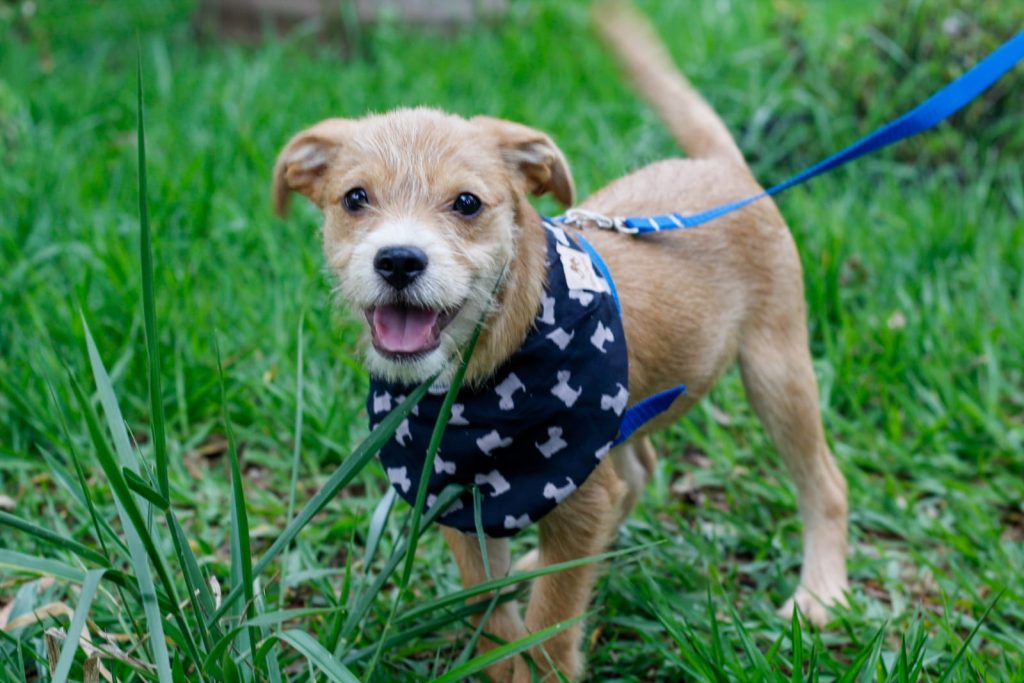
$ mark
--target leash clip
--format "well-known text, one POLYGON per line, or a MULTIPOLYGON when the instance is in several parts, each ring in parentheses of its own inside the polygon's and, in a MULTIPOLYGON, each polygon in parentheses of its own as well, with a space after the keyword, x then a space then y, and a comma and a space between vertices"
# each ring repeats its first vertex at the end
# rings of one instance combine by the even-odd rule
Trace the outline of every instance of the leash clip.
POLYGON ((638 228, 626 226, 625 219, 618 217, 610 217, 596 212, 574 208, 566 211, 561 222, 581 228, 588 224, 600 229, 611 230, 626 234, 635 234, 639 232, 638 228))

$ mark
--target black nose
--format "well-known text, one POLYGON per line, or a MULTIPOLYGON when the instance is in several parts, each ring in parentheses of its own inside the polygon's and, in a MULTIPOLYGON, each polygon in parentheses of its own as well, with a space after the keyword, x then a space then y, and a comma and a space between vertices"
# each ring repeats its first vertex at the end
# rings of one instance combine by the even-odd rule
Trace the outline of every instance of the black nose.
POLYGON ((385 247, 378 251, 374 259, 374 267, 377 273, 394 288, 400 290, 407 286, 426 269, 428 262, 427 255, 419 248, 407 246, 385 247))

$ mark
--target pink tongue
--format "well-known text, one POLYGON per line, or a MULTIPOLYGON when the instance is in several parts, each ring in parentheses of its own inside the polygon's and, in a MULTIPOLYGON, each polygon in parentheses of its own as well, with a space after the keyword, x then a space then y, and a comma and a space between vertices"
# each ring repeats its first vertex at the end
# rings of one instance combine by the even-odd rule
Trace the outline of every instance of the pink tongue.
POLYGON ((409 353, 419 351, 431 345, 433 328, 438 318, 438 312, 434 311, 386 305, 380 305, 373 310, 372 322, 378 343, 387 351, 409 353))

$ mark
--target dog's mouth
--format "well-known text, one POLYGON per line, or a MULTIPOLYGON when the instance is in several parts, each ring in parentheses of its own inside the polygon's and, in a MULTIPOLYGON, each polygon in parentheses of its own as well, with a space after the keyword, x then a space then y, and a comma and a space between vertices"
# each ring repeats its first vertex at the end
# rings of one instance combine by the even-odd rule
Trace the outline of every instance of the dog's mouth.
POLYGON ((437 348, 440 344, 441 333, 455 317, 459 310, 448 311, 418 307, 400 303, 380 304, 367 309, 365 313, 371 332, 373 346, 379 353, 388 358, 399 360, 409 360, 426 354, 437 348))

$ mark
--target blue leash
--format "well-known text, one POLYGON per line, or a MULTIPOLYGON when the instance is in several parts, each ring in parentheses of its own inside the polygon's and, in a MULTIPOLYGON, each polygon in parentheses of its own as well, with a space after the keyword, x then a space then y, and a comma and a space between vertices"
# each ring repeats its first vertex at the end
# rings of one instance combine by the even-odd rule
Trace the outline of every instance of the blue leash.
MULTIPOLYGON (((874 151, 932 128, 962 108, 980 95, 1024 58, 1024 32, 1023 30, 957 79, 934 94, 915 108, 837 153, 821 161, 800 173, 756 195, 692 215, 673 213, 653 216, 612 219, 580 212, 581 219, 594 221, 598 226, 633 234, 640 234, 697 227, 760 199, 778 194, 794 186, 874 151)), ((640 427, 669 408, 676 398, 685 393, 685 385, 680 385, 646 398, 628 408, 623 415, 619 435, 614 445, 622 443, 640 427)), ((621 307, 610 271, 596 249, 580 235, 575 235, 608 283, 621 316, 621 307)), ((556 223, 572 222, 571 213, 550 220, 556 223)))
MULTIPOLYGON (((862 156, 932 128, 962 108, 980 95, 1024 58, 1024 31, 1022 31, 954 81, 937 92, 915 108, 837 153, 759 194, 692 215, 675 213, 641 217, 629 217, 600 226, 618 229, 623 232, 639 234, 699 226, 765 197, 775 195, 862 156)), ((567 222, 564 216, 552 220, 556 222, 567 222)))

